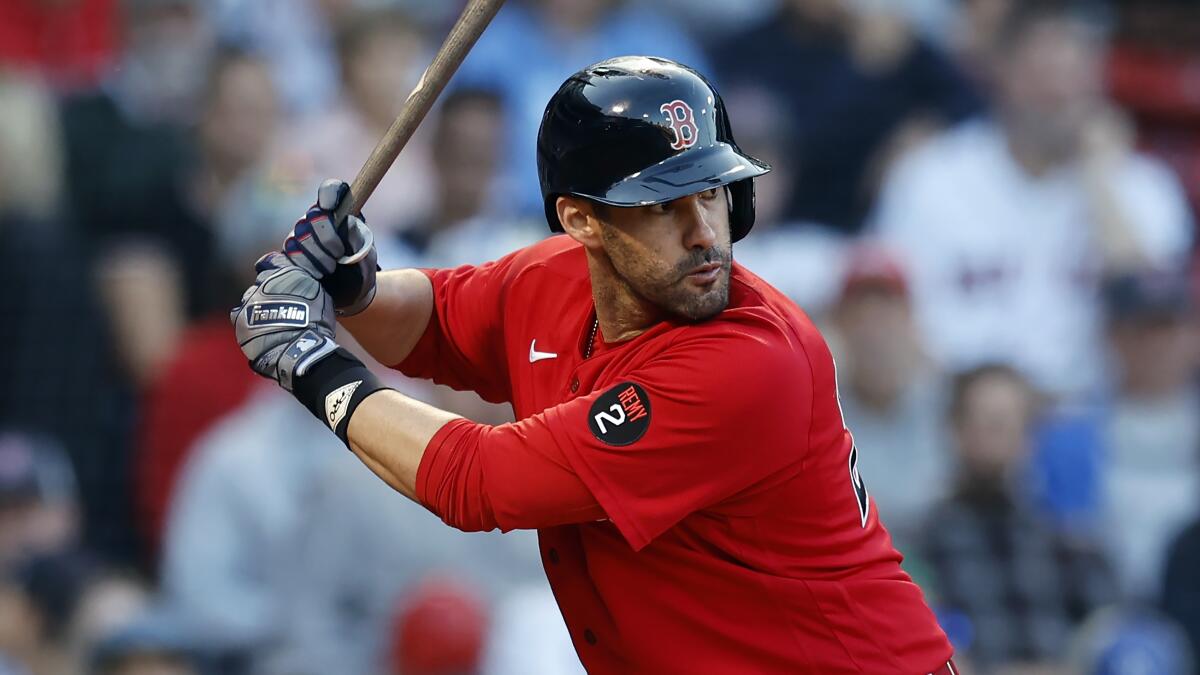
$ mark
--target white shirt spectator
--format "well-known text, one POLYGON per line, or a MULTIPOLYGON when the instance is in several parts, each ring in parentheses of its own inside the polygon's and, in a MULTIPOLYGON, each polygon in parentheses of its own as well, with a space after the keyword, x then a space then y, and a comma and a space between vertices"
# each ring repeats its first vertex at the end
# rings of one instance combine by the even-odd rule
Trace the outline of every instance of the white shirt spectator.
MULTIPOLYGON (((875 220, 881 237, 903 256, 910 272, 917 317, 932 355, 953 371, 996 359, 1018 367, 1046 392, 1068 396, 1087 393, 1100 383, 1101 345, 1097 286, 1101 273, 1101 258, 1093 237, 1093 225, 1079 171, 1072 167, 1054 169, 1039 177, 1029 175, 1014 161, 1000 127, 989 120, 967 122, 935 138, 902 158, 886 180, 875 220)), ((1167 266, 1180 262, 1190 247, 1190 216, 1180 184, 1164 166, 1145 157, 1131 155, 1116 170, 1112 189, 1134 228, 1133 234, 1151 263, 1167 266)))
POLYGON ((300 513, 308 486, 330 459, 346 452, 336 438, 284 391, 264 386, 241 408, 229 415, 197 441, 173 497, 164 542, 162 586, 167 606, 203 634, 199 636, 219 648, 236 649, 257 646, 273 638, 279 628, 280 613, 274 587, 269 583, 283 564, 279 557, 281 543, 301 524, 300 513))

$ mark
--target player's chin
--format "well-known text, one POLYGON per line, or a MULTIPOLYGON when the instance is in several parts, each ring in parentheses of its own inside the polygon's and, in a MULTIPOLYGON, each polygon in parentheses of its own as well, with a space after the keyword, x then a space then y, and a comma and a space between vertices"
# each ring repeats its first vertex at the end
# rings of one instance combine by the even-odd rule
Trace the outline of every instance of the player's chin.
POLYGON ((692 321, 703 321, 713 318, 726 308, 728 304, 729 293, 728 276, 706 287, 688 289, 688 298, 677 307, 676 313, 692 321))

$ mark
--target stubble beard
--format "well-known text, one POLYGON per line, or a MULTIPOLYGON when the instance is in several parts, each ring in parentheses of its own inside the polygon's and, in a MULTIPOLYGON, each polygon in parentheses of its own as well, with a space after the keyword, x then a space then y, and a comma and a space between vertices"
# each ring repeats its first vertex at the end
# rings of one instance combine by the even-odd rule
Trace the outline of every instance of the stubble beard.
POLYGON ((728 306, 732 259, 731 246, 714 246, 706 251, 693 253, 665 273, 637 264, 635 255, 610 255, 615 271, 625 287, 636 296, 667 313, 691 322, 699 322, 713 318, 728 306), (696 287, 687 276, 696 268, 704 263, 718 261, 722 264, 717 279, 707 288, 696 287))

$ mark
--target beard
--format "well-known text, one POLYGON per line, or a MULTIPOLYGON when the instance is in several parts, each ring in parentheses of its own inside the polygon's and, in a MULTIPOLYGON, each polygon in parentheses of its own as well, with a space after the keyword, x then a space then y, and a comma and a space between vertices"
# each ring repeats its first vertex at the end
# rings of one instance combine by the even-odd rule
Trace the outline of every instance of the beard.
POLYGON ((728 305, 732 259, 730 242, 719 244, 702 251, 692 251, 678 262, 668 265, 663 261, 649 259, 627 248, 619 238, 605 236, 609 257, 618 276, 634 295, 670 314, 691 322, 707 320, 722 312, 728 305), (697 286, 687 276, 698 266, 713 262, 721 264, 716 280, 706 286, 697 286))

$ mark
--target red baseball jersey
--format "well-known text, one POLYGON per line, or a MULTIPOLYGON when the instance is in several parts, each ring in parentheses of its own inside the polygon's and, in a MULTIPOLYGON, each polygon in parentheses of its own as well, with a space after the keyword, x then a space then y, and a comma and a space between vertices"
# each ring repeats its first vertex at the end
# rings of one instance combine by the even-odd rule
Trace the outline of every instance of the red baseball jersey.
POLYGON ((543 564, 581 660, 590 673, 812 673, 927 674, 945 666, 953 651, 918 589, 905 572, 856 469, 856 449, 842 419, 831 352, 810 320, 793 302, 741 266, 733 265, 729 307, 711 320, 697 323, 664 321, 629 341, 599 345, 585 358, 595 314, 584 250, 569 238, 559 235, 483 266, 427 271, 434 288, 435 314, 413 353, 397 369, 513 405, 518 422, 492 427, 457 419, 431 439, 418 471, 417 498, 442 518, 461 529, 538 528, 543 564))

